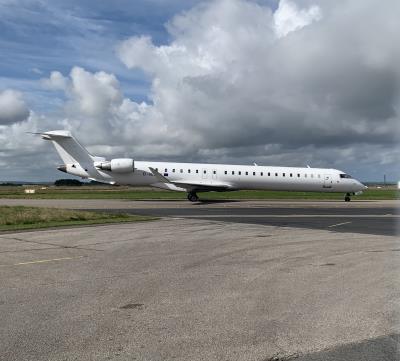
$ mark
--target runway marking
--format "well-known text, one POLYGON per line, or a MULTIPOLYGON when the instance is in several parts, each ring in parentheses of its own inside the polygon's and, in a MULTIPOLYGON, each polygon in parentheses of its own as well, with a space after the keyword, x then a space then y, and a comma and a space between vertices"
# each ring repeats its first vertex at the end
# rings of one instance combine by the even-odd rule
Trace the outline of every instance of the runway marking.
POLYGON ((180 215, 179 218, 317 218, 376 218, 400 218, 400 215, 390 215, 392 216, 384 215, 323 215, 319 214, 313 215, 296 214, 290 215, 276 215, 264 214, 266 215, 258 214, 251 215, 245 214, 241 214, 217 215, 213 214, 209 215, 207 214, 201 215, 195 214, 197 215, 180 215))
POLYGON ((349 224, 353 222, 350 221, 348 222, 344 222, 328 226, 327 228, 331 228, 339 226, 349 224))
POLYGON ((13 266, 25 265, 34 264, 44 263, 60 261, 67 260, 77 259, 82 258, 87 256, 80 256, 78 257, 67 257, 51 259, 39 260, 34 261, 24 262, 13 264, 13 266))

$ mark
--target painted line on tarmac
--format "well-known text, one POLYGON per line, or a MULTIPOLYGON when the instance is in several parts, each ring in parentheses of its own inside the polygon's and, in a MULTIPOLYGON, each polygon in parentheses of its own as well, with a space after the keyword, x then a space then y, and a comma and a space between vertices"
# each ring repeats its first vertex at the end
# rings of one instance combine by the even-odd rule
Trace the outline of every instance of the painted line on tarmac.
POLYGON ((14 264, 8 265, 0 265, 3 266, 20 266, 25 265, 38 264, 54 262, 77 259, 83 258, 88 256, 79 256, 77 257, 67 257, 50 259, 38 260, 26 262, 22 262, 14 264))
MULTIPOLYGON (((258 214, 251 215, 245 214, 228 214, 224 215, 206 214, 201 215, 195 214, 197 215, 179 215, 179 218, 317 218, 376 218, 400 218, 400 215, 390 215, 392 216, 384 215, 320 215, 322 214, 314 215, 306 215, 302 214, 296 215, 297 214, 289 215, 276 215, 264 214, 266 215, 258 214)), ((170 216, 172 217, 176 218, 176 216, 170 216)))
POLYGON ((351 221, 347 222, 344 222, 328 226, 327 228, 331 228, 344 225, 352 223, 351 221))

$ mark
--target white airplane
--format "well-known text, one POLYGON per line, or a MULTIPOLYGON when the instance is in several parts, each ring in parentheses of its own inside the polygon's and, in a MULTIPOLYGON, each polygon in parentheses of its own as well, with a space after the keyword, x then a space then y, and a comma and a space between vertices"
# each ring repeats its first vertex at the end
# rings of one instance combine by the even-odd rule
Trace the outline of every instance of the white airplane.
POLYGON ((64 163, 56 169, 66 173, 84 178, 114 185, 150 186, 169 190, 187 192, 187 197, 189 201, 195 202, 199 200, 197 193, 210 191, 263 190, 318 192, 336 192, 345 193, 345 201, 351 201, 351 195, 359 194, 367 188, 362 183, 341 171, 336 169, 259 166, 216 164, 137 161, 130 158, 119 158, 108 160, 102 157, 92 156, 72 135, 69 131, 58 130, 39 133, 43 139, 51 140, 64 163))

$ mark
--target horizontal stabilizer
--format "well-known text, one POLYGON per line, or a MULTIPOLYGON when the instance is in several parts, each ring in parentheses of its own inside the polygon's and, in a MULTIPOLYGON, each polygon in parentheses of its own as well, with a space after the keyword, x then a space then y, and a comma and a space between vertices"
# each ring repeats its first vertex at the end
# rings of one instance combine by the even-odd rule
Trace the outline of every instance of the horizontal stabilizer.
POLYGON ((51 131, 36 133, 35 134, 41 135, 43 139, 52 141, 57 151, 65 164, 71 164, 78 163, 84 167, 92 164, 95 157, 91 156, 88 152, 72 135, 70 131, 64 130, 54 130, 56 131, 51 131))

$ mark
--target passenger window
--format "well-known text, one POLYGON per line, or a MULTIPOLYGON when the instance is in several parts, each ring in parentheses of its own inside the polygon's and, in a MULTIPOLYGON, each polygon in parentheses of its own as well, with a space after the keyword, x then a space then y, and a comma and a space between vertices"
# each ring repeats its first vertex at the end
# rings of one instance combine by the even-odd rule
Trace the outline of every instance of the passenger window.
POLYGON ((276 178, 278 175, 278 173, 275 173, 276 178))
POLYGON ((256 174, 256 172, 253 172, 253 176, 257 175, 256 174))
POLYGON ((197 169, 196 171, 197 175, 199 172, 197 169))
POLYGON ((294 174, 290 173, 290 177, 293 177, 293 175, 294 174))
POLYGON ((216 174, 216 171, 214 169, 213 174, 216 174))
POLYGON ((175 173, 175 169, 172 169, 172 172, 175 173))
POLYGON ((180 169, 180 173, 183 173, 183 169, 180 169))
POLYGON ((305 178, 307 178, 307 174, 305 174, 305 178))
POLYGON ((270 173, 270 172, 268 172, 268 176, 272 175, 270 173))
POLYGON ((248 171, 247 172, 246 170, 245 175, 248 175, 248 171))
POLYGON ((297 177, 300 178, 300 174, 297 174, 297 177))
POLYGON ((224 171, 224 173, 226 176, 228 172, 226 171, 224 171))
POLYGON ((188 173, 191 173, 191 171, 192 170, 188 169, 188 173))
POLYGON ((263 176, 263 172, 261 172, 260 175, 263 176))
POLYGON ((238 175, 241 175, 241 171, 238 171, 238 175))
POLYGON ((232 175, 236 174, 234 173, 236 172, 232 171, 232 175))
POLYGON ((168 171, 167 167, 166 169, 165 167, 165 173, 169 172, 168 171))
POLYGON ((285 173, 283 173, 283 177, 285 177, 285 173))
POLYGON ((205 170, 202 172, 205 174, 208 172, 205 170))

